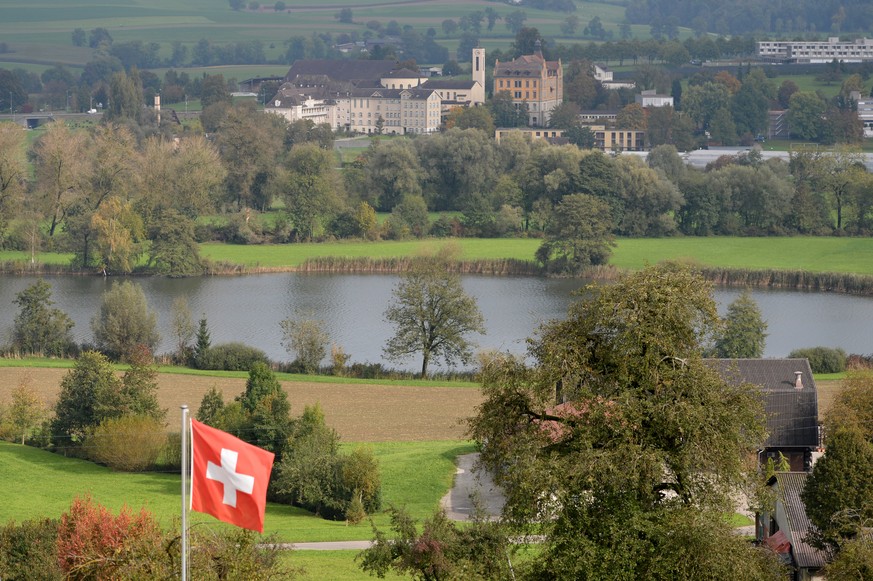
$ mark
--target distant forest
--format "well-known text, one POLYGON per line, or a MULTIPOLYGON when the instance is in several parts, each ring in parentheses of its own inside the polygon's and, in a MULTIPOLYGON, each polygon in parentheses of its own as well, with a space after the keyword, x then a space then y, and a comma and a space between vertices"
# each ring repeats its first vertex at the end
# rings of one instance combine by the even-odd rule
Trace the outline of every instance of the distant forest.
POLYGON ((721 0, 630 0, 626 12, 627 20, 633 24, 651 24, 656 37, 660 28, 671 28, 677 26, 687 26, 698 32, 712 31, 721 34, 778 33, 816 33, 865 32, 873 30, 873 4, 868 0, 736 0, 728 2, 721 0))

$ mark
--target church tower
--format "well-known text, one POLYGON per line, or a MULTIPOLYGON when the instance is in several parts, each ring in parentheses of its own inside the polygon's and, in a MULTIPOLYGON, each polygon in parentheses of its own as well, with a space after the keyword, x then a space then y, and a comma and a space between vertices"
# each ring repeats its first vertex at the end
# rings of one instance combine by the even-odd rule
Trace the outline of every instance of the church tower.
POLYGON ((480 47, 472 48, 472 81, 478 81, 481 87, 485 88, 485 49, 480 47))

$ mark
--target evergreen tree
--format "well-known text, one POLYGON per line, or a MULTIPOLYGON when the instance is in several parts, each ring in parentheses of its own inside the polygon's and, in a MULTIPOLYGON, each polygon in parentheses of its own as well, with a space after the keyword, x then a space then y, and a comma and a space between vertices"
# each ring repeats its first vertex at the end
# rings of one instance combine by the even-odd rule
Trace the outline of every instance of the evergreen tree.
POLYGON ((13 302, 20 307, 20 312, 16 316, 13 329, 12 346, 22 353, 39 354, 46 356, 65 356, 74 346, 71 331, 74 323, 65 312, 51 307, 54 303, 51 299, 51 286, 45 280, 40 280, 18 294, 13 302))
POLYGON ((724 329, 715 341, 715 356, 722 358, 761 358, 765 349, 767 323, 763 321, 760 309, 747 288, 738 298, 729 305, 728 310, 724 323, 724 329))

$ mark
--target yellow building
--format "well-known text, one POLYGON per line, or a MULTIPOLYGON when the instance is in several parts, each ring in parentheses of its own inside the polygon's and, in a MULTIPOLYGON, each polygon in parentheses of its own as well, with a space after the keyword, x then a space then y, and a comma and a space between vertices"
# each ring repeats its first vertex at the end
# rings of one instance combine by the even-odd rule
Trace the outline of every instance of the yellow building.
POLYGON ((591 125, 587 127, 594 134, 595 142, 594 146, 604 151, 643 151, 645 148, 645 132, 640 130, 632 130, 607 128, 602 125, 591 125))
POLYGON ((528 114, 528 124, 534 127, 547 125, 551 112, 563 99, 563 71, 561 61, 546 61, 542 54, 541 43, 537 40, 535 55, 524 55, 505 63, 495 62, 493 93, 508 92, 515 107, 526 109, 528 114))
POLYGON ((531 141, 544 139, 550 141, 560 140, 563 136, 564 130, 560 129, 546 129, 524 128, 504 128, 495 130, 495 140, 498 144, 503 137, 513 133, 522 135, 531 141))

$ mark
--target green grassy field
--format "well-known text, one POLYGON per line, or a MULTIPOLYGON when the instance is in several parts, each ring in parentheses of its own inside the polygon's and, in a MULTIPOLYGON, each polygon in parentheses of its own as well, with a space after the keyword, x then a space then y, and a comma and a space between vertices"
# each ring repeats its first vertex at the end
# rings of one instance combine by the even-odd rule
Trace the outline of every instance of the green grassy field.
MULTIPOLYGON (((775 237, 763 238, 741 237, 677 237, 653 239, 619 239, 609 263, 621 268, 636 269, 665 260, 683 260, 702 265, 755 270, 769 269, 873 275, 873 238, 825 237, 775 237)), ((390 258, 416 255, 425 252, 432 252, 447 243, 456 244, 464 260, 520 259, 532 261, 540 240, 514 238, 509 239, 454 239, 450 241, 440 239, 370 242, 348 242, 272 245, 233 245, 210 243, 201 245, 201 254, 210 260, 246 266, 279 269, 297 267, 309 258, 334 256, 349 257, 390 258)), ((46 264, 68 264, 71 258, 70 254, 40 253, 37 260, 46 264)), ((19 251, 1 251, 0 261, 28 261, 29 255, 19 251)))
MULTIPOLYGON (((77 495, 90 494, 96 501, 117 511, 124 505, 137 509, 144 506, 153 513, 163 526, 171 526, 180 509, 180 479, 178 474, 116 472, 89 462, 64 457, 30 447, 0 441, 0 473, 7 492, 0 506, 0 523, 24 520, 43 516, 56 517, 66 510, 77 495)), ((439 500, 450 488, 455 470, 454 459, 457 455, 474 451, 472 444, 455 441, 436 442, 370 443, 380 464, 383 483, 383 503, 405 506, 416 519, 426 518, 437 508, 439 500)), ((269 502, 265 519, 265 533, 276 533, 281 540, 291 542, 357 540, 368 540, 373 537, 368 523, 350 527, 343 522, 324 520, 300 509, 269 502)), ((208 526, 222 526, 210 516, 192 512, 192 523, 204 523, 208 526)), ((383 529, 388 526, 387 514, 374 515, 374 522, 383 529)))
MULTIPOLYGON (((309 0, 288 0, 285 11, 276 13, 271 2, 263 2, 258 10, 232 11, 226 1, 188 0, 102 0, 60 4, 53 0, 0 0, 0 36, 13 52, 2 56, 6 63, 82 66, 93 57, 93 49, 72 47, 71 34, 76 27, 87 31, 99 27, 106 28, 116 43, 137 41, 161 43, 161 57, 169 56, 172 41, 180 41, 191 50, 200 39, 205 38, 216 44, 257 40, 262 42, 267 59, 280 62, 289 38, 297 35, 310 36, 313 31, 337 33, 364 32, 368 21, 379 20, 383 25, 394 19, 401 25, 411 25, 422 33, 432 26, 437 32, 437 40, 453 50, 457 42, 457 34, 447 40, 441 28, 442 21, 449 18, 456 20, 470 12, 492 6, 503 16, 518 8, 482 0, 463 2, 447 0, 421 3, 402 0, 335 0, 327 5, 309 0), (339 23, 335 15, 340 7, 352 7, 354 23, 339 23)), ((607 30, 618 31, 618 24, 624 20, 624 7, 615 4, 584 1, 578 2, 576 16, 584 23, 598 15, 607 30)), ((527 8, 527 26, 536 26, 545 36, 561 38, 560 26, 566 17, 564 13, 527 8)), ((491 32, 483 27, 480 37, 487 48, 508 48, 515 36, 499 21, 491 32)), ((643 26, 638 32, 648 34, 643 26)))

